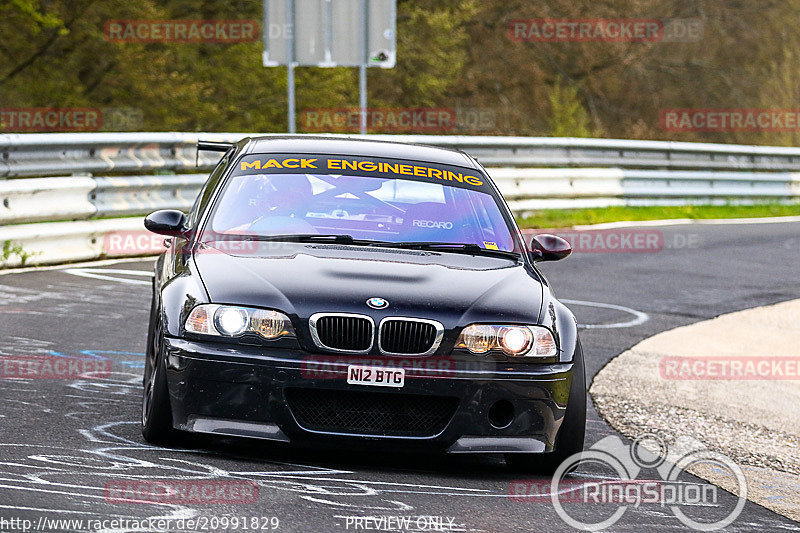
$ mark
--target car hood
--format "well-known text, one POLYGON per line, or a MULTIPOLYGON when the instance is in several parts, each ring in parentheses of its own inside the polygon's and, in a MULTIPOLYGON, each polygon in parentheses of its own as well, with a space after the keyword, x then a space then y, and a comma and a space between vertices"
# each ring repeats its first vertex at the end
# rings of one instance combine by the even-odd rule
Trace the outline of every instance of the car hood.
POLYGON ((340 312, 366 314, 378 320, 386 316, 400 316, 437 319, 448 328, 483 321, 536 323, 540 314, 543 286, 523 264, 502 258, 422 251, 319 244, 282 243, 260 243, 260 250, 236 253, 206 246, 195 251, 194 260, 211 302, 272 308, 303 319, 317 312, 340 312), (378 296, 390 302, 387 308, 379 310, 368 308, 366 300, 378 296))

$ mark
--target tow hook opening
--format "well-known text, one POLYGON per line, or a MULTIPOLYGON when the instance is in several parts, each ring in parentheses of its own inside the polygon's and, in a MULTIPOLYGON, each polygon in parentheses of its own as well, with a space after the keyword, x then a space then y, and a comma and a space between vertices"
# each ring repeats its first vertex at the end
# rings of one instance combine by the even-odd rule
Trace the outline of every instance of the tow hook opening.
POLYGON ((507 400, 498 400, 489 408, 488 418, 491 425, 496 429, 504 429, 511 425, 514 419, 515 411, 511 402, 507 400))

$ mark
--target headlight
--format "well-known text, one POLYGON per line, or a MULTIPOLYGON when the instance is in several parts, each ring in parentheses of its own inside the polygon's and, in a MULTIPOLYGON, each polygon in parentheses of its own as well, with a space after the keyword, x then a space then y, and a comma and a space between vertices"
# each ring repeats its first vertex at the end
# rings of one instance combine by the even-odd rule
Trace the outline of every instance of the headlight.
POLYGON ((291 336, 295 335, 290 319, 284 314, 277 311, 242 307, 212 304, 203 304, 194 308, 189 315, 185 323, 186 332, 227 337, 238 337, 248 333, 256 334, 265 339, 271 340, 286 336, 291 336))
POLYGON ((478 354, 486 353, 494 347, 496 342, 496 334, 493 326, 477 325, 472 325, 464 329, 459 340, 459 347, 467 348, 470 352, 478 354))
POLYGON ((510 355, 515 355, 527 353, 530 349, 533 339, 533 335, 530 330, 524 327, 505 327, 499 329, 497 336, 498 343, 504 352, 510 355))
POLYGON ((475 354, 483 354, 493 350, 499 350, 507 355, 515 357, 555 357, 558 351, 555 340, 551 332, 546 328, 539 326, 493 325, 473 324, 464 328, 456 344, 456 348, 463 348, 475 354))
POLYGON ((214 313, 214 325, 217 331, 226 336, 238 336, 244 332, 248 325, 248 312, 243 308, 225 306, 217 309, 214 313))

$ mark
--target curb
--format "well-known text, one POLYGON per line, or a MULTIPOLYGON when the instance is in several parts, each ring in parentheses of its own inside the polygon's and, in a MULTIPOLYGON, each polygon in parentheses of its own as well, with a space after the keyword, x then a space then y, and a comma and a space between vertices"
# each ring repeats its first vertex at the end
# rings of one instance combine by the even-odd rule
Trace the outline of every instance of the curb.
MULTIPOLYGON (((657 434, 668 442, 686 434, 703 442, 710 448, 728 456, 743 468, 747 482, 747 499, 791 519, 800 522, 800 412, 796 407, 800 401, 800 380, 789 380, 795 373, 778 377, 778 373, 747 379, 728 379, 712 378, 678 379, 664 374, 664 362, 678 358, 735 360, 769 356, 769 360, 797 361, 800 357, 797 347, 800 343, 800 299, 773 305, 740 311, 660 333, 643 341, 611 360, 595 377, 589 390, 600 416, 621 433, 633 439, 650 432, 657 434)), ((710 473, 692 472, 712 483, 719 484, 710 473)))

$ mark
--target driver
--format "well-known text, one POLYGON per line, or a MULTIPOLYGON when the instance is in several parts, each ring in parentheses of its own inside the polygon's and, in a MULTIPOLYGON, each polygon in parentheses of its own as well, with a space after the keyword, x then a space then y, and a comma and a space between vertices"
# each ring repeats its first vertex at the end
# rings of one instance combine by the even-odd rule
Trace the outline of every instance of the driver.
POLYGON ((258 175, 250 177, 246 186, 249 194, 244 195, 249 199, 245 218, 248 222, 232 229, 238 231, 246 231, 261 235, 277 234, 318 233, 315 228, 304 219, 308 206, 313 195, 313 190, 309 179, 301 174, 276 174, 272 175, 258 175))

